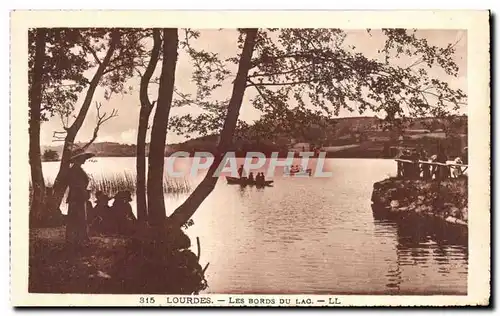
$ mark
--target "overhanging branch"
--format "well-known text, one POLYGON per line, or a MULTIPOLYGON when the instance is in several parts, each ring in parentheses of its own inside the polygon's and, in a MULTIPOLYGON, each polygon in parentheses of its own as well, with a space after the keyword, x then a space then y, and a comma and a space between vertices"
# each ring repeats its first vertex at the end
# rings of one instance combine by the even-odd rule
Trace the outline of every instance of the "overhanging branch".
POLYGON ((85 43, 83 45, 84 50, 86 50, 90 52, 94 58, 94 59, 98 65, 101 65, 101 61, 97 55, 96 51, 90 46, 85 43))
POLYGON ((100 127, 106 122, 113 118, 118 116, 118 112, 116 109, 112 109, 111 113, 109 114, 105 112, 101 114, 101 112, 102 104, 97 102, 96 102, 95 106, 97 111, 96 116, 96 125, 94 129, 92 137, 86 144, 79 148, 82 152, 83 151, 87 150, 90 145, 96 140, 100 127))

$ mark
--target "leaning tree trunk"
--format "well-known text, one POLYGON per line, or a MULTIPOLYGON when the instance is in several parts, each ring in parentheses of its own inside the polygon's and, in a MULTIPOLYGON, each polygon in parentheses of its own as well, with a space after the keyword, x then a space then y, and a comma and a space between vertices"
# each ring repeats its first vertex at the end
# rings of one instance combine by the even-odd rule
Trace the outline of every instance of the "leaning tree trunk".
POLYGON ((104 73, 110 62, 120 37, 115 34, 111 35, 110 45, 104 58, 100 64, 89 85, 84 101, 74 122, 66 131, 67 133, 65 138, 62 156, 59 170, 53 185, 53 194, 50 203, 50 208, 53 210, 58 210, 67 187, 68 186, 67 179, 70 167, 70 163, 69 161, 73 152, 73 145, 78 132, 82 126, 88 112, 95 92, 104 73))
POLYGON ((165 153, 165 147, 167 128, 174 88, 176 63, 177 63, 178 33, 177 29, 163 29, 163 52, 162 69, 160 79, 156 109, 151 131, 151 138, 148 162, 147 194, 148 214, 149 223, 154 225, 162 223, 166 216, 163 186, 163 180, 165 153))
POLYGON ((153 29, 153 35, 154 43, 150 60, 144 74, 141 79, 140 88, 140 97, 141 107, 139 117, 136 154, 136 168, 137 176, 136 185, 137 207, 137 214, 139 222, 143 223, 147 221, 148 213, 146 195, 146 166, 145 162, 146 150, 146 138, 147 130, 150 114, 154 105, 150 101, 148 95, 148 90, 149 82, 156 67, 159 57, 161 46, 161 38, 159 29, 153 29))
POLYGON ((240 59, 231 97, 223 128, 221 133, 217 151, 218 153, 206 176, 184 203, 176 209, 170 217, 170 224, 173 227, 180 227, 188 221, 208 195, 213 191, 217 182, 218 178, 213 176, 229 145, 231 145, 236 127, 238 118, 246 87, 248 72, 251 67, 251 61, 257 33, 257 29, 247 29, 245 41, 240 59))
POLYGON ((45 195, 45 186, 42 168, 41 156, 40 139, 41 109, 42 83, 43 67, 45 54, 46 36, 46 30, 42 28, 36 29, 34 65, 31 74, 31 86, 29 92, 29 106, 30 110, 29 123, 29 160, 31 171, 31 179, 33 191, 30 212, 30 225, 39 224, 45 214, 43 214, 45 195))

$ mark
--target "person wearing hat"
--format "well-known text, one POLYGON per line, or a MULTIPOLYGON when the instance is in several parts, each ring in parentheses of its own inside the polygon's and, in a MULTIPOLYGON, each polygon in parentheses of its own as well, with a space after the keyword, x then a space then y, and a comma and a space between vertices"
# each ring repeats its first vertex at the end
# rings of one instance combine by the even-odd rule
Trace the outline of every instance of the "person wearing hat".
POLYGON ((109 211, 110 207, 109 207, 108 203, 110 199, 106 194, 101 191, 97 191, 95 195, 96 199, 95 202, 96 204, 91 215, 88 214, 87 220, 92 230, 97 231, 106 231, 108 225, 109 219, 109 211))
POLYGON ((136 219, 132 211, 132 208, 130 204, 132 200, 131 193, 128 191, 120 191, 115 195, 113 205, 111 210, 116 220, 118 233, 127 235, 132 233, 134 229, 135 225, 136 219))
POLYGON ((71 167, 68 173, 68 183, 69 191, 67 200, 68 206, 68 211, 66 225, 66 239, 68 243, 78 245, 88 240, 87 225, 87 202, 89 198, 89 194, 87 188, 89 184, 89 178, 82 167, 86 160, 94 156, 94 154, 84 152, 75 155, 70 158, 71 167))

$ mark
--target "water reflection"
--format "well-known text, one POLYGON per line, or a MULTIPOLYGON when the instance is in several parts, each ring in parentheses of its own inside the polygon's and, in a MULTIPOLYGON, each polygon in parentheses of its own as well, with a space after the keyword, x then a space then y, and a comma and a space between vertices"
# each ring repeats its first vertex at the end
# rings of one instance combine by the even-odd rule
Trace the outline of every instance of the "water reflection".
POLYGON ((438 294, 443 293, 433 283, 425 284, 425 279, 432 275, 432 282, 450 289, 455 293, 464 295, 467 291, 465 282, 458 282, 452 287, 446 284, 453 280, 458 280, 467 274, 468 253, 467 236, 460 227, 445 225, 437 220, 412 217, 403 219, 379 210, 372 208, 374 219, 376 236, 383 236, 395 234, 397 243, 395 247, 396 256, 394 266, 390 264, 386 276, 388 281, 386 287, 394 294, 399 294, 407 292, 414 294, 438 294), (407 281, 405 284, 405 274, 412 278, 412 282, 424 284, 427 290, 408 291, 407 281), (404 269, 413 273, 403 273, 404 269))
MULTIPOLYGON (((258 294, 268 293, 323 294, 465 294, 467 290, 467 245, 451 234, 429 229, 430 225, 411 221, 405 223, 382 217, 372 212, 370 201, 373 183, 387 177, 395 169, 393 161, 364 159, 330 159, 326 168, 334 174, 331 178, 288 178, 278 175, 274 177, 274 187, 259 188, 228 185, 222 177, 213 191, 193 216, 194 224, 185 231, 194 240, 200 237, 202 247, 201 266, 210 263, 206 276, 209 284, 208 293, 235 293, 258 294)), ((135 169, 134 158, 100 158, 98 162, 89 166, 88 172, 96 175, 109 174, 135 169)), ((187 195, 166 195, 167 215, 186 199, 187 195)), ((43 174, 56 176, 57 164, 46 163, 43 174)), ((193 187, 203 178, 201 174, 190 180, 193 187)))

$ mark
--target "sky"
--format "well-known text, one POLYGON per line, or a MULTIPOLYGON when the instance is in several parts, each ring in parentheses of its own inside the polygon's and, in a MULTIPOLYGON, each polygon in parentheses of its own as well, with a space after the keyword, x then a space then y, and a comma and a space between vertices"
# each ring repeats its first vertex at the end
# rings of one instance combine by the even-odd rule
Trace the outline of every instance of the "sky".
MULTIPOLYGON (((118 110, 118 116, 110 120, 101 126, 96 142, 115 142, 127 144, 135 144, 137 135, 137 127, 140 107, 139 98, 139 86, 140 79, 138 75, 130 79, 128 83, 134 89, 128 94, 114 94, 108 101, 104 99, 104 92, 103 88, 98 88, 92 102, 102 102, 101 111, 109 112, 113 109, 118 110)), ((448 76, 439 68, 430 68, 429 74, 448 83, 452 89, 461 89, 467 94, 467 33, 463 30, 417 30, 417 36, 427 39, 430 45, 445 47, 456 42, 454 59, 459 67, 459 73, 457 77, 448 76)), ((192 44, 197 48, 202 48, 208 51, 219 53, 221 58, 233 57, 240 51, 237 46, 238 34, 236 30, 200 30, 200 37, 192 44)), ((385 39, 379 30, 372 30, 369 35, 365 30, 344 30, 348 34, 343 45, 354 45, 357 51, 369 58, 377 58, 377 51, 382 48, 385 39)), ((192 66, 187 55, 180 50, 176 70, 175 85, 177 90, 183 93, 194 93, 196 88, 191 80, 192 66)), ((259 119, 261 112, 252 107, 251 100, 257 93, 251 88, 247 88, 240 113, 240 119, 250 123, 259 119)), ((53 141, 53 131, 62 131, 62 125, 59 117, 54 117, 41 125, 41 146, 55 145, 60 144, 53 141)), ((78 134, 76 141, 86 142, 91 138, 95 124, 95 108, 92 106, 83 125, 78 134)), ((213 93, 213 97, 222 100, 229 99, 232 89, 232 85, 229 81, 213 93)), ((198 108, 186 106, 179 108, 172 108, 171 115, 194 114, 199 113, 198 108)), ((169 132, 167 136, 167 143, 171 144, 186 141, 185 137, 169 132)), ((151 84, 149 90, 150 100, 156 100, 158 85, 151 84)), ((339 117, 354 116, 360 116, 359 113, 343 110, 339 113, 339 117)), ((410 65, 416 58, 411 59, 406 57, 399 60, 400 65, 410 65)), ((84 97, 83 93, 75 106, 75 114, 80 107, 84 97)), ((368 111, 362 116, 372 116, 378 114, 368 111)), ((466 113, 467 109, 464 105, 459 112, 466 113)), ((235 73, 236 65, 231 70, 235 73)), ((157 68, 158 73, 160 66, 160 62, 157 68)), ((89 71, 89 77, 93 74, 89 71)))

